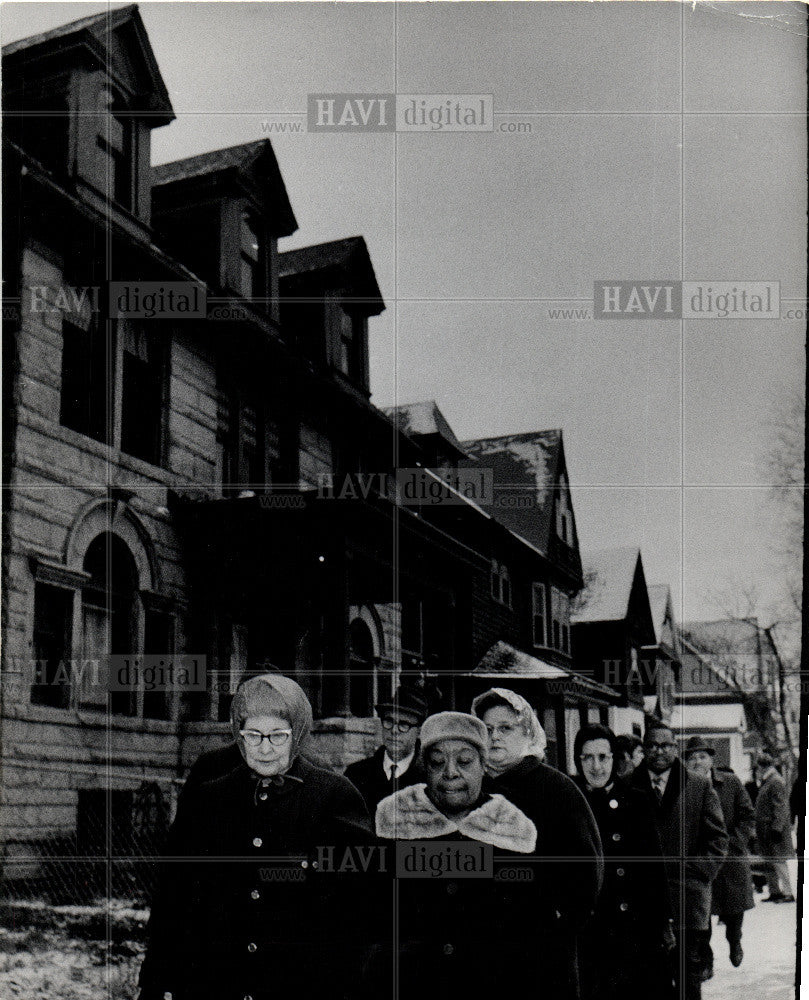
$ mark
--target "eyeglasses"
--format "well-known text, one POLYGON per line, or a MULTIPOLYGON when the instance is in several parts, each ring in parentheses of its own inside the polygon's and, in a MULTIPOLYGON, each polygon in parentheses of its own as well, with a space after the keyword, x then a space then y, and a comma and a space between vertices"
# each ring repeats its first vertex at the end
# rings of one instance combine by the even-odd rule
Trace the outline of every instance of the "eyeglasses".
POLYGON ((676 748, 676 744, 674 742, 660 743, 655 743, 652 742, 645 744, 645 750, 650 752, 670 750, 676 748))
POLYGON ((597 763, 602 764, 613 760, 613 753, 606 753, 604 754, 581 754, 580 759, 582 763, 597 763))
POLYGON ((285 745, 289 740, 291 736, 291 730, 276 730, 266 734, 256 730, 247 729, 239 731, 246 745, 257 750, 266 738, 273 746, 280 747, 285 745))
POLYGON ((487 731, 490 737, 497 735, 501 735, 506 737, 511 735, 516 730, 517 726, 507 723, 487 727, 487 731))
POLYGON ((401 734, 408 732, 418 724, 404 721, 395 722, 392 718, 387 717, 382 719, 381 723, 383 728, 386 730, 391 731, 395 728, 401 734))

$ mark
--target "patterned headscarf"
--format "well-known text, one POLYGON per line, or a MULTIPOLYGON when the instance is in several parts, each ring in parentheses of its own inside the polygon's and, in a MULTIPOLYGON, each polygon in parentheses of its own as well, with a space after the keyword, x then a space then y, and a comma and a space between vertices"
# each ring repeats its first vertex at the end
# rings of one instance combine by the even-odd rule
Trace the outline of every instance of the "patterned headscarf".
POLYGON ((233 737, 244 756, 243 740, 239 732, 247 718, 265 715, 277 715, 288 722, 292 731, 290 757, 290 764, 295 760, 310 735, 313 722, 313 715, 311 705, 303 689, 292 679, 276 673, 265 673, 248 679, 241 684, 234 696, 231 708, 231 726, 233 737))
MULTIPOLYGON (((497 705, 504 705, 512 710, 518 716, 519 722, 529 738, 529 745, 525 755, 536 755, 541 761, 544 757, 547 741, 545 732, 534 710, 524 697, 511 690, 502 688, 493 688, 473 699, 471 710, 472 714, 481 719, 487 710, 497 705)), ((489 763, 486 769, 491 773, 499 770, 489 763)))

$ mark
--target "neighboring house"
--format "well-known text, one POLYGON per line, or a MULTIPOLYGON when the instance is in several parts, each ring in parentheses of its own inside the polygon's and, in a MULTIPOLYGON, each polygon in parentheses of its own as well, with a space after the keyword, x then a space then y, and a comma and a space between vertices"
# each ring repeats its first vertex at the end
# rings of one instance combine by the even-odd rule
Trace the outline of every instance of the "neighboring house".
POLYGON ((548 759, 564 770, 573 770, 572 749, 576 731, 587 721, 607 721, 611 708, 619 699, 609 686, 577 672, 571 650, 570 603, 582 587, 582 568, 561 430, 547 430, 460 442, 469 459, 462 467, 491 470, 493 493, 479 504, 492 521, 487 555, 490 560, 489 580, 476 579, 470 663, 474 665, 470 678, 457 681, 457 688, 475 694, 486 685, 513 686, 536 707, 549 739, 548 759))
POLYGON ((685 631, 681 635, 681 663, 680 685, 669 723, 684 745, 688 738, 695 735, 706 739, 716 751, 716 762, 721 766, 729 766, 745 781, 751 777, 751 763, 756 751, 761 747, 760 737, 749 729, 744 694, 727 674, 713 665, 712 660, 691 641, 685 631))
POLYGON ((668 722, 675 703, 675 694, 678 684, 681 665, 680 656, 680 643, 674 617, 670 588, 667 584, 648 585, 649 600, 655 635, 655 644, 643 649, 643 660, 654 664, 653 668, 641 677, 644 687, 644 700, 646 713, 668 722))
MULTIPOLYGON (((766 747, 777 754, 787 750, 787 760, 798 744, 791 730, 789 692, 782 691, 782 686, 791 679, 784 676, 778 649, 770 630, 760 627, 756 618, 684 623, 679 627, 684 651, 682 678, 683 696, 692 691, 691 703, 700 705, 700 734, 704 735, 711 718, 711 695, 715 697, 716 711, 725 713, 722 717, 728 725, 736 722, 727 716, 728 690, 743 707, 744 719, 737 722, 745 734, 742 747, 735 741, 731 752, 738 765, 748 769, 747 759, 759 748, 766 747), (706 665, 710 672, 709 685, 701 683, 706 665)), ((691 717, 683 717, 683 729, 691 725, 691 717)))
POLYGON ((620 704, 611 712, 611 723, 616 733, 642 734, 644 726, 644 697, 657 696, 657 660, 647 652, 656 645, 656 637, 640 550, 631 546, 588 553, 584 558, 584 588, 576 600, 572 613, 573 659, 576 670, 598 682, 615 688, 621 695, 620 704))

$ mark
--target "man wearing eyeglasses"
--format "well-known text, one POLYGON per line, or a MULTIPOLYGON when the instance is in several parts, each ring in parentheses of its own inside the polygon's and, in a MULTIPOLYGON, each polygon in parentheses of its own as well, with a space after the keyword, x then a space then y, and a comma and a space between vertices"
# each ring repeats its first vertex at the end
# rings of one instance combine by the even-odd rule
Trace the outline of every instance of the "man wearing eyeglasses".
POLYGON ((421 724, 429 713, 428 701, 424 692, 413 685, 401 684, 390 701, 375 705, 381 720, 382 744, 374 754, 349 765, 344 774, 361 793, 372 817, 380 800, 404 787, 425 781, 425 775, 418 758, 418 741, 421 724))
POLYGON ((700 1000, 703 964, 701 947, 702 937, 710 922, 711 886, 726 856, 729 842, 718 797, 710 782, 706 778, 688 772, 678 758, 678 747, 672 730, 662 722, 653 722, 647 727, 644 742, 645 760, 632 776, 631 783, 645 792, 652 804, 665 860, 670 893, 677 926, 677 948, 673 954, 675 961, 674 978, 679 987, 677 995, 685 1000, 700 1000))

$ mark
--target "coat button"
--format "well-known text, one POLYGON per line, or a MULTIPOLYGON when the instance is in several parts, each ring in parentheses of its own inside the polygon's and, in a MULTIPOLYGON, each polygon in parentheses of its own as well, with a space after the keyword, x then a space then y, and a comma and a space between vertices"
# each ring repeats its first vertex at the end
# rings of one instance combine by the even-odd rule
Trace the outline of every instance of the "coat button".
POLYGON ((451 956, 454 952, 454 945, 448 943, 443 946, 443 953, 447 956, 451 956))
POLYGON ((253 846, 257 848, 261 847, 263 845, 263 841, 261 837, 255 837, 252 842, 253 846))
POLYGON ((256 943, 252 942, 251 942, 247 945, 247 949, 249 953, 254 953, 256 952, 258 947, 256 943))
POLYGON ((306 869, 310 866, 309 865, 308 861, 305 860, 301 862, 301 868, 306 869))
POLYGON ((259 795, 259 799, 262 801, 266 801, 268 798, 268 794, 265 792, 261 792, 259 795))
POLYGON ((447 886, 447 891, 448 895, 455 895, 457 892, 457 884, 453 882, 449 882, 447 886))
POLYGON ((260 899, 260 894, 259 890, 255 889, 253 889, 250 894, 251 898, 251 899, 256 900, 260 899))
POLYGON ((624 876, 625 872, 624 868, 618 868, 616 874, 619 876, 624 876))
POLYGON ((613 799, 612 799, 610 800, 609 801, 609 807, 612 809, 617 809, 619 804, 618 804, 617 800, 613 799))
POLYGON ((244 994, 243 1000, 253 1000, 253 999, 252 995, 246 994, 245 996, 244 994))
POLYGON ((620 911, 625 913, 628 909, 628 904, 625 902, 621 902, 619 906, 620 911))
POLYGON ((621 839, 621 834, 619 833, 614 833, 612 836, 612 840, 616 842, 620 841, 621 839))

